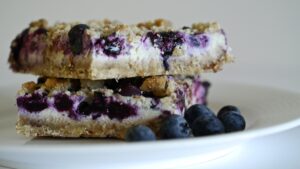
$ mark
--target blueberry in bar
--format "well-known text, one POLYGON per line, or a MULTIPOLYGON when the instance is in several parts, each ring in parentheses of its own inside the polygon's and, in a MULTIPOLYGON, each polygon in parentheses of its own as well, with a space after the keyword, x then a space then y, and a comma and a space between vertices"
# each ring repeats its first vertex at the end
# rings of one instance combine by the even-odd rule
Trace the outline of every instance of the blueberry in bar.
POLYGON ((205 72, 216 72, 222 69, 223 64, 230 62, 234 59, 230 54, 231 49, 228 45, 226 36, 222 28, 216 23, 200 23, 192 24, 190 27, 174 28, 170 22, 162 19, 141 23, 129 25, 114 21, 106 20, 99 21, 95 20, 84 23, 57 23, 52 26, 48 26, 47 21, 42 19, 33 22, 14 39, 11 45, 11 50, 9 58, 10 67, 14 72, 30 73, 41 76, 60 78, 87 79, 96 80, 136 77, 142 77, 162 75, 189 75, 193 76, 205 72))
POLYGON ((205 104, 206 100, 209 83, 201 80, 199 76, 154 76, 152 77, 138 77, 115 80, 116 79, 104 80, 87 80, 58 78, 42 77, 38 78, 37 82, 28 82, 24 83, 19 91, 16 99, 18 110, 17 132, 29 136, 44 136, 67 137, 112 137, 121 139, 125 139, 126 131, 130 128, 137 125, 145 125, 151 128, 154 132, 158 132, 161 120, 173 114, 182 116, 186 109, 193 104, 205 104))

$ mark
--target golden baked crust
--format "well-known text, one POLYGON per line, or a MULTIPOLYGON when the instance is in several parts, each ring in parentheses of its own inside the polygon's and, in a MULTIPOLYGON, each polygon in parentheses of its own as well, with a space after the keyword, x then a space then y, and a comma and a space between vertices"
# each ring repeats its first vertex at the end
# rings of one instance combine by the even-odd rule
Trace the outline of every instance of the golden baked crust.
POLYGON ((57 23, 52 26, 48 26, 47 20, 42 19, 37 21, 32 22, 29 27, 25 30, 12 42, 10 55, 8 60, 13 71, 24 73, 31 73, 36 75, 60 78, 69 78, 99 80, 103 79, 126 78, 140 76, 175 75, 194 75, 206 72, 216 72, 220 70, 225 63, 231 62, 233 58, 230 54, 230 48, 227 44, 225 35, 219 24, 214 22, 210 23, 196 23, 186 29, 181 28, 177 29, 172 26, 171 22, 163 19, 159 19, 142 23, 128 25, 116 21, 104 20, 94 20, 86 22, 89 28, 83 33, 83 51, 79 54, 72 53, 70 47, 68 33, 73 26, 79 24, 79 22, 65 23, 57 23), (149 44, 145 39, 148 32, 166 32, 174 31, 187 35, 204 34, 211 37, 212 41, 205 51, 189 49, 186 45, 175 47, 172 53, 167 62, 157 46, 149 44), (104 54, 96 47, 100 37, 106 37, 112 35, 124 38, 126 50, 118 56, 111 57, 104 54), (168 65, 166 69, 165 61, 168 65))
POLYGON ((86 137, 93 138, 91 137, 104 138, 115 138, 124 140, 127 129, 135 125, 140 125, 138 124, 146 125, 151 128, 154 132, 158 134, 159 127, 162 119, 158 118, 146 119, 137 121, 133 121, 130 123, 106 124, 100 122, 90 121, 82 121, 80 122, 69 119, 49 118, 50 119, 39 120, 31 119, 25 116, 19 116, 16 126, 17 133, 24 135, 27 137, 51 136, 52 137, 72 137, 70 138, 86 137))
POLYGON ((135 84, 133 83, 141 79, 127 79, 126 83, 121 82, 118 84, 127 84, 129 82, 136 87, 141 89, 142 95, 134 94, 130 95, 124 94, 117 88, 112 89, 110 86, 116 86, 111 84, 111 80, 99 80, 95 81, 91 80, 76 80, 68 79, 46 78, 40 79, 38 83, 32 82, 24 83, 18 93, 17 101, 18 113, 17 132, 29 136, 77 137, 112 137, 124 139, 124 135, 129 127, 140 124, 147 125, 157 132, 162 119, 172 114, 183 115, 186 108, 196 103, 205 104, 206 100, 207 90, 198 77, 173 77, 160 76, 156 77, 150 77, 143 79, 135 84), (81 105, 86 105, 91 109, 80 109, 81 105), (64 106, 68 103, 68 108, 58 108, 57 106, 64 106))

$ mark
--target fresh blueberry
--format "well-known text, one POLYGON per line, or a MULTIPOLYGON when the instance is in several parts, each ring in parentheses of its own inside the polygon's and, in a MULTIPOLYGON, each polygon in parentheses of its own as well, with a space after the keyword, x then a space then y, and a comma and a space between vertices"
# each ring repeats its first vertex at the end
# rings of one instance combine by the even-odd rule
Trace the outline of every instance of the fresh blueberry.
POLYGON ((126 132, 125 139, 127 141, 145 141, 156 140, 156 137, 154 133, 151 129, 146 126, 142 125, 139 125, 132 127, 126 132))
POLYGON ((110 35, 109 36, 100 38, 100 42, 103 49, 103 53, 107 55, 107 56, 116 57, 119 55, 124 48, 124 39, 122 39, 117 36, 116 37, 116 33, 114 33, 110 35))
POLYGON ((160 129, 160 135, 162 139, 183 138, 186 138, 191 136, 191 130, 186 120, 182 117, 178 115, 171 115, 164 120, 160 129))
POLYGON ((83 35, 86 29, 90 29, 88 28, 90 27, 84 24, 79 24, 72 27, 68 34, 71 50, 74 55, 78 55, 82 52, 83 48, 83 35))
POLYGON ((218 118, 222 118, 220 117, 222 116, 226 113, 230 111, 233 111, 239 114, 241 114, 239 109, 235 106, 232 105, 228 105, 223 107, 219 110, 217 117, 218 115, 218 118))
POLYGON ((215 116, 213 112, 206 106, 201 104, 195 104, 188 108, 185 112, 184 117, 190 125, 191 126, 193 124, 194 120, 198 118, 198 117, 215 116))
POLYGON ((194 121, 191 128, 192 128, 193 135, 197 137, 197 136, 201 136, 212 135, 217 134, 224 133, 225 130, 223 125, 221 121, 215 116, 201 116, 194 120, 194 121))
POLYGON ((219 118, 222 122, 225 128, 226 133, 227 132, 231 132, 240 131, 245 129, 246 123, 244 118, 238 111, 230 110, 223 113, 221 117, 220 115, 219 118))

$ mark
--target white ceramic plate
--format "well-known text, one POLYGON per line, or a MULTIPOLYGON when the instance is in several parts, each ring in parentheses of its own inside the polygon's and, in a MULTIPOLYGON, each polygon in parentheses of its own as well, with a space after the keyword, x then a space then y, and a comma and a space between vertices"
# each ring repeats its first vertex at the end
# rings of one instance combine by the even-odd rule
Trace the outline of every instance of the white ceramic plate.
POLYGON ((241 110, 246 120, 247 124, 246 130, 242 132, 197 138, 186 139, 137 143, 125 143, 114 140, 94 139, 77 139, 27 138, 16 134, 15 129, 16 113, 16 109, 14 105, 14 95, 16 86, 5 86, 1 89, 0 104, 0 166, 5 166, 13 168, 58 168, 62 167, 83 168, 145 168, 181 168, 218 158, 227 154, 233 151, 248 139, 266 135, 286 130, 295 127, 300 124, 300 94, 271 88, 247 85, 225 83, 219 82, 213 84, 209 96, 209 107, 216 111, 225 105, 230 104, 238 106, 241 110))

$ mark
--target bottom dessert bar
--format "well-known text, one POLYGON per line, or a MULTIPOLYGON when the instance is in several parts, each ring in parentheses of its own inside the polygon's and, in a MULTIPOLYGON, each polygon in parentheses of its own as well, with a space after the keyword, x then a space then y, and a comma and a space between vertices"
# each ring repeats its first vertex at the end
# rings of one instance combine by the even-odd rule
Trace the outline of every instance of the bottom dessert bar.
POLYGON ((209 82, 202 82, 198 76, 192 77, 170 76, 154 76, 156 77, 136 78, 131 78, 115 80, 99 80, 95 81, 89 80, 81 80, 50 78, 40 77, 37 82, 28 82, 23 84, 21 89, 18 93, 17 99, 18 113, 17 132, 29 136, 79 137, 110 137, 124 139, 127 129, 135 125, 142 124, 146 125, 157 132, 162 119, 172 114, 183 115, 186 108, 193 104, 199 103, 206 104, 206 98, 209 82))

